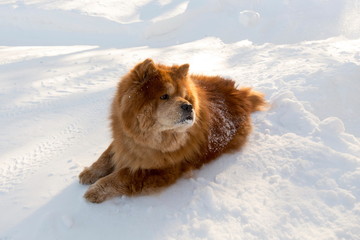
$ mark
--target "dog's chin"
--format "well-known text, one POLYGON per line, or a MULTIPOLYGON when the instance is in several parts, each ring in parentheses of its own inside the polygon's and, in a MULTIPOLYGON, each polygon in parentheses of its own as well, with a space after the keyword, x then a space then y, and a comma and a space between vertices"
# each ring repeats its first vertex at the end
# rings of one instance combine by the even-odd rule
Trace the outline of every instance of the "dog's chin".
POLYGON ((195 120, 195 116, 188 116, 183 118, 175 124, 175 126, 174 130, 179 132, 183 132, 185 131, 194 125, 195 120))
POLYGON ((178 132, 183 132, 185 131, 194 125, 195 121, 195 115, 193 114, 190 115, 182 118, 174 125, 174 130, 178 132))
POLYGON ((169 125, 164 125, 160 128, 162 132, 163 131, 167 131, 184 132, 188 130, 188 129, 194 125, 195 121, 195 116, 187 116, 177 121, 173 124, 169 125))

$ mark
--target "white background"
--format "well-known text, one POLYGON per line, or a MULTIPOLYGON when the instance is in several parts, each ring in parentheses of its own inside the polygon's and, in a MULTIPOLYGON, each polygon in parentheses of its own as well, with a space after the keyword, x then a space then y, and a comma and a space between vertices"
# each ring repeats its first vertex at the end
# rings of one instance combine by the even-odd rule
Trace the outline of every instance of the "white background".
POLYGON ((360 231, 360 1, 356 0, 220 0, 145 0, 127 1, 59 0, 49 1, 39 0, 19 1, 7 0, 0 3, 0 239, 247 239, 359 239, 360 231), (87 188, 79 184, 77 176, 83 168, 94 162, 111 141, 108 117, 111 100, 120 77, 137 63, 149 57, 164 64, 190 64, 191 73, 218 75, 234 79, 239 86, 250 86, 265 93, 271 107, 269 111, 253 114, 254 130, 244 150, 230 155, 225 155, 162 192, 151 196, 115 198, 99 205, 87 203, 82 197, 87 188))

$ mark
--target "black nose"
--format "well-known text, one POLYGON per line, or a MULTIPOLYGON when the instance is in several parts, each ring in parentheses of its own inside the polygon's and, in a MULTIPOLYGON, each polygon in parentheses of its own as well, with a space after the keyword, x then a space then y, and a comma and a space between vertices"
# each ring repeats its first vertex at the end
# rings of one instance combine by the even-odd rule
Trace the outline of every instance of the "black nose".
POLYGON ((186 104, 182 104, 181 107, 183 110, 187 112, 191 112, 192 110, 192 105, 190 104, 184 103, 186 104))

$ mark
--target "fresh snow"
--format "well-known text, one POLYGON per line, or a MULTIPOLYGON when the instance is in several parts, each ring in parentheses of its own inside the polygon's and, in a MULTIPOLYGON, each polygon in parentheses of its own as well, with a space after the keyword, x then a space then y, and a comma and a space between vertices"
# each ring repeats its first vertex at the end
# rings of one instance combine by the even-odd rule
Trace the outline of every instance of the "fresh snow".
POLYGON ((360 0, 305 0, 301 1, 281 0, 142 0, 128 1, 56 0, 52 1, 36 0, 21 1, 7 0, 0 3, 0 227, 0 239, 41 239, 304 239, 360 239, 360 0), (239 86, 250 86, 266 94, 266 98, 271 105, 267 112, 253 114, 254 129, 246 146, 240 152, 224 155, 214 162, 193 173, 160 193, 148 196, 115 198, 98 205, 86 202, 82 196, 88 187, 78 184, 78 174, 98 158, 111 141, 108 116, 110 104, 119 78, 138 62, 150 57, 164 64, 176 64, 189 63, 192 73, 219 75, 234 79, 239 86))

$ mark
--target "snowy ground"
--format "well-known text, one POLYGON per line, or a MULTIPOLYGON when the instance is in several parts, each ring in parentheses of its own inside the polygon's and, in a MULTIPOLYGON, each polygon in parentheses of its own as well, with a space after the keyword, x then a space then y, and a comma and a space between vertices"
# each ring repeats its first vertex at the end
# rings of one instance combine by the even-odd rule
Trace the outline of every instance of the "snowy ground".
POLYGON ((360 1, 278 0, 194 0, 78 1, 60 0, 48 1, 40 0, 18 1, 8 0, 0 2, 0 193, 0 239, 234 239, 360 239, 360 1), (189 179, 182 179, 160 194, 131 198, 116 198, 99 205, 87 203, 82 196, 88 187, 79 185, 77 177, 82 168, 94 162, 111 141, 108 120, 109 106, 119 77, 136 63, 148 57, 165 64, 190 63, 192 73, 219 74, 234 79, 241 85, 251 86, 265 93, 272 106, 267 112, 253 114, 254 131, 247 146, 240 152, 224 156, 197 172, 189 179))

